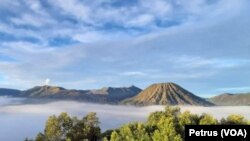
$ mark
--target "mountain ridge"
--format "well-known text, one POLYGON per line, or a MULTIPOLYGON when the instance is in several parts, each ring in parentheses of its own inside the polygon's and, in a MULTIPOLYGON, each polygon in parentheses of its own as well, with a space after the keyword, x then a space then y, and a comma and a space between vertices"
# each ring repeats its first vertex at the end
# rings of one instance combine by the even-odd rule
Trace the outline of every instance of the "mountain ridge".
POLYGON ((21 93, 21 91, 16 89, 4 88, 0 88, 0 96, 19 96, 21 93))
POLYGON ((54 86, 43 85, 45 86, 36 86, 30 89, 25 90, 21 92, 20 96, 31 98, 37 98, 46 99, 44 98, 51 99, 56 99, 75 100, 87 102, 104 103, 117 103, 126 98, 128 98, 134 96, 140 92, 142 90, 139 88, 134 86, 132 87, 109 87, 100 89, 90 90, 86 90, 66 89, 62 87, 54 86))
POLYGON ((225 93, 209 98, 208 100, 213 103, 217 105, 224 106, 235 106, 235 105, 239 106, 243 106, 250 105, 250 93, 225 93))
POLYGON ((159 83, 153 84, 143 90, 133 85, 126 87, 105 87, 98 89, 83 90, 71 89, 67 89, 62 87, 45 85, 43 86, 36 86, 32 88, 25 90, 21 90, 5 88, 0 88, 0 96, 23 97, 33 99, 42 100, 46 99, 51 100, 73 100, 87 102, 98 103, 136 105, 200 105, 204 106, 217 105, 227 106, 242 105, 250 105, 250 93, 241 93, 237 94, 230 93, 226 93, 209 98, 205 99, 193 94, 187 90, 176 84, 172 82, 167 82, 165 83, 159 83), (142 96, 141 93, 145 93, 142 96))

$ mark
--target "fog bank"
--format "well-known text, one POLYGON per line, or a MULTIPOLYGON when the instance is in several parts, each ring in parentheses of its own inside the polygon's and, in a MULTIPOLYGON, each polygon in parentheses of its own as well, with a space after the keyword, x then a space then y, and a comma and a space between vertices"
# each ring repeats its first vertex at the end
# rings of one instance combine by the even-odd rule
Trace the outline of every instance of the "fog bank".
MULTIPOLYGON (((0 133, 0 140, 12 140, 10 141, 22 140, 26 137, 33 137, 39 132, 43 131, 45 123, 49 115, 55 114, 57 115, 63 112, 67 112, 72 116, 76 116, 81 117, 85 115, 90 112, 96 112, 99 118, 101 123, 101 127, 102 131, 112 128, 117 128, 125 123, 136 121, 145 121, 150 113, 156 111, 163 110, 165 106, 152 106, 142 107, 109 105, 93 104, 80 102, 70 101, 59 101, 50 103, 40 104, 20 104, 21 99, 13 99, 4 97, 0 97, 0 126, 1 124, 0 133)), ((243 115, 250 120, 250 106, 224 107, 203 107, 185 106, 181 106, 182 111, 188 110, 194 113, 198 114, 207 113, 211 114, 217 118, 221 118, 227 116, 231 114, 239 114, 243 115)))

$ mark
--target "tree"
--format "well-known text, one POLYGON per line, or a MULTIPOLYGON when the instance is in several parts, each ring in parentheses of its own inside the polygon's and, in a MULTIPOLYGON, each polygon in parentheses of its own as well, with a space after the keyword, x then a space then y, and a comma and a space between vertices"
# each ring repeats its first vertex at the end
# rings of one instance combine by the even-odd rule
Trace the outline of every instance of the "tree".
POLYGON ((45 135, 42 133, 38 133, 35 139, 35 141, 45 141, 45 135))
POLYGON ((99 120, 96 115, 96 113, 90 113, 84 117, 80 120, 76 117, 71 117, 66 113, 61 113, 58 117, 54 115, 49 117, 46 123, 44 133, 45 134, 41 133, 37 134, 36 139, 36 141, 78 141, 82 140, 95 141, 99 140, 101 137, 101 133, 99 125, 99 120))
POLYGON ((57 141, 61 140, 61 129, 60 124, 56 116, 54 115, 52 116, 50 116, 46 123, 45 132, 45 136, 46 140, 53 141, 57 141))
POLYGON ((147 131, 147 128, 145 124, 141 123, 131 123, 123 126, 116 131, 113 131, 111 135, 111 141, 149 141, 150 139, 150 137, 147 131))
POLYGON ((229 115, 226 119, 222 118, 221 120, 221 124, 230 125, 240 125, 247 124, 247 121, 243 116, 239 115, 229 115))
POLYGON ((49 118, 46 123, 45 132, 45 139, 51 141, 65 140, 67 139, 67 135, 72 127, 72 120, 68 115, 67 113, 62 113, 57 117, 54 115, 49 117, 49 118))
POLYGON ((26 137, 24 140, 25 141, 33 141, 33 140, 26 137))
POLYGON ((73 121, 72 121, 71 117, 69 117, 67 113, 64 112, 62 113, 58 116, 58 120, 60 125, 61 135, 61 139, 65 139, 64 140, 67 138, 67 134, 68 134, 73 125, 73 121))
POLYGON ((205 114, 205 113, 201 115, 199 125, 214 125, 218 124, 217 118, 216 120, 213 116, 212 116, 208 114, 205 114))
POLYGON ((84 130, 85 126, 85 125, 84 121, 77 119, 79 118, 74 117, 72 118, 73 124, 73 125, 69 132, 67 136, 69 138, 73 141, 81 140, 86 138, 86 136, 87 132, 86 134, 84 130))
POLYGON ((186 111, 178 115, 179 126, 176 127, 177 133, 178 131, 183 138, 184 138, 185 130, 185 125, 197 125, 199 122, 199 116, 195 114, 192 114, 188 111, 186 111))
POLYGON ((100 122, 99 123, 99 119, 96 115, 96 113, 92 112, 90 113, 83 118, 84 124, 85 122, 85 126, 84 130, 87 134, 86 137, 87 135, 87 139, 89 139, 91 141, 95 141, 99 139, 100 139, 101 135, 101 130, 99 126, 100 122))
POLYGON ((178 124, 177 126, 175 119, 176 121, 176 119, 175 115, 172 116, 168 115, 167 117, 163 116, 162 116, 157 125, 157 127, 158 129, 153 132, 153 137, 151 138, 155 141, 181 141, 181 135, 177 132, 178 124))
POLYGON ((110 140, 111 139, 111 135, 114 130, 107 130, 101 134, 101 136, 103 139, 103 141, 105 137, 107 139, 105 140, 110 140))
POLYGON ((113 131, 111 135, 111 137, 110 141, 122 141, 121 137, 120 136, 117 132, 118 131, 113 131))
POLYGON ((96 115, 96 113, 92 112, 90 112, 90 113, 86 115, 83 119, 87 126, 94 127, 98 127, 100 123, 99 120, 99 119, 96 115))
POLYGON ((96 113, 90 113, 84 117, 80 120, 76 117, 73 117, 72 120, 72 127, 69 132, 68 131, 67 137, 73 141, 86 140, 91 141, 95 141, 101 139, 101 131, 99 125, 99 120, 96 115, 96 113))

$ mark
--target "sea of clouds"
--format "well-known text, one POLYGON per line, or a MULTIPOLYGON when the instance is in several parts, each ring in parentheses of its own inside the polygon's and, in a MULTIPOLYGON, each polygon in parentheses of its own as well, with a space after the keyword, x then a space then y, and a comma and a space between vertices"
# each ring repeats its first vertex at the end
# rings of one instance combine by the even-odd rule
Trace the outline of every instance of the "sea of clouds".
MULTIPOLYGON (((22 140, 26 137, 30 137, 34 138, 37 133, 43 131, 45 123, 48 117, 49 116, 54 114, 58 115, 62 112, 66 112, 73 116, 77 116, 81 118, 90 112, 96 112, 99 118, 101 123, 101 127, 102 131, 112 128, 117 128, 125 123, 139 121, 145 121, 150 113, 156 111, 163 110, 165 106, 151 106, 141 107, 114 105, 93 104, 80 102, 70 101, 60 101, 48 103, 32 104, 24 104, 21 102, 25 99, 12 98, 4 97, 0 97, 0 140, 6 140, 17 141, 22 140)), ((198 114, 207 113, 211 114, 217 118, 225 117, 231 114, 240 114, 245 116, 246 118, 250 119, 250 106, 237 106, 233 107, 229 106, 204 107, 192 106, 181 106, 181 111, 189 110, 190 112, 198 114)))

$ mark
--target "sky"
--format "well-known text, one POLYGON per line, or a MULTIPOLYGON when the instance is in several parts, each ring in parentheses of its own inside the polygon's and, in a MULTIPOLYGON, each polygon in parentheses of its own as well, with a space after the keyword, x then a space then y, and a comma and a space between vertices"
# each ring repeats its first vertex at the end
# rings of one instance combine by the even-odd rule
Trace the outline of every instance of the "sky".
POLYGON ((37 85, 49 84, 74 89, 90 89, 111 86, 117 87, 135 85, 143 89, 152 83, 167 82, 175 82, 197 95, 205 97, 227 92, 235 93, 250 92, 250 25, 250 2, 246 0, 229 1, 225 0, 124 0, 31 0, 0 0, 0 87, 4 87, 20 89, 27 89, 37 85))

